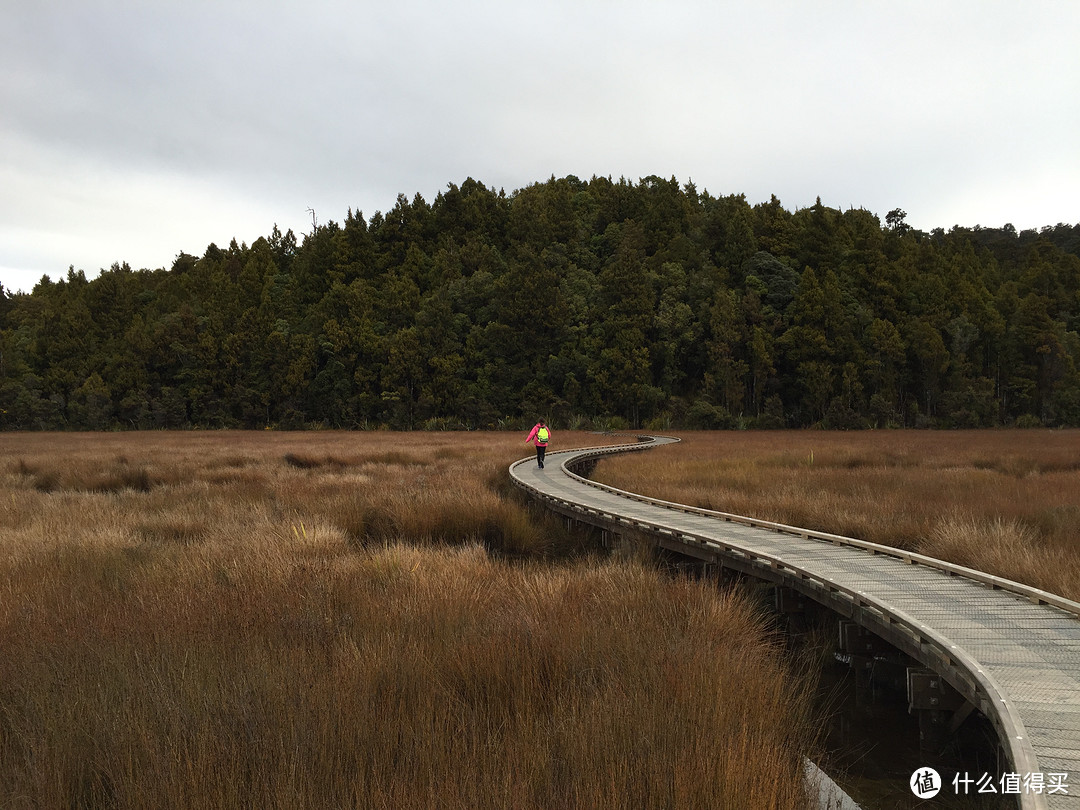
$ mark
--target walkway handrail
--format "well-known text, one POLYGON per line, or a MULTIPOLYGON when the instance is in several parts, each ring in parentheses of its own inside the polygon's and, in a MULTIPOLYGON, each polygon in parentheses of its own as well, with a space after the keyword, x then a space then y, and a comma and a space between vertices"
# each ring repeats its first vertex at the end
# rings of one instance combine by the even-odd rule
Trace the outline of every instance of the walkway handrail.
MULTIPOLYGON (((977 660, 946 637, 910 616, 860 591, 824 579, 779 557, 754 550, 740 544, 708 538, 692 532, 681 532, 651 521, 596 510, 543 492, 514 476, 514 467, 531 459, 523 459, 510 466, 511 477, 516 484, 545 500, 556 502, 577 511, 601 515, 610 522, 665 535, 738 555, 750 561, 759 561, 775 571, 783 571, 815 588, 849 600, 854 607, 868 609, 879 615, 882 623, 902 630, 928 658, 934 658, 958 677, 967 688, 958 690, 997 725, 1012 764, 1018 773, 1038 773, 1038 761, 1021 719, 994 678, 985 673, 977 660)), ((1051 604, 1080 617, 1080 603, 1026 585, 926 556, 856 539, 676 503, 641 495, 589 480, 568 469, 587 458, 650 448, 655 437, 639 437, 639 443, 574 450, 560 465, 561 471, 578 482, 636 501, 690 514, 698 514, 741 524, 857 548, 937 569, 953 576, 963 576, 994 588, 1024 596, 1034 603, 1051 604)), ((1023 810, 1043 810, 1048 806, 1043 794, 1024 794, 1019 797, 1023 810)))

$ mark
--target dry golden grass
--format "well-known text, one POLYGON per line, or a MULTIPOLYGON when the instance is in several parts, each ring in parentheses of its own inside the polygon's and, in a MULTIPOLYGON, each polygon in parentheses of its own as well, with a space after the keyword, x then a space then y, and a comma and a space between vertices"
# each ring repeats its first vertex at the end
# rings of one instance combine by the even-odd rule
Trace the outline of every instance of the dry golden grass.
MULTIPOLYGON (((549 540, 532 524, 521 507, 499 496, 507 465, 530 450, 518 434, 264 433, 213 433, 67 434, 5 434, 0 439, 4 462, 0 467, 0 559, 55 545, 91 542, 124 546, 134 543, 241 545, 253 537, 260 542, 268 535, 338 533, 357 545, 397 540, 453 542, 480 540, 510 551, 535 552, 549 540)), ((564 433, 559 441, 586 444, 605 443, 604 436, 564 433)))
POLYGON ((666 499, 910 549, 1012 579, 1080 600, 1080 431, 1015 430, 943 432, 887 431, 865 432, 685 433, 681 444, 606 461, 597 469, 596 478, 621 488, 666 499))
MULTIPOLYGON (((508 463, 528 453, 518 434, 188 434, 0 435, 0 807, 520 808, 805 807, 800 756, 811 744, 804 677, 785 668, 762 621, 748 602, 709 585, 675 580, 634 564, 594 561, 543 563, 494 558, 481 546, 540 553, 555 542, 517 501, 498 497, 508 463)), ((560 445, 605 443, 604 437, 559 433, 560 445)))

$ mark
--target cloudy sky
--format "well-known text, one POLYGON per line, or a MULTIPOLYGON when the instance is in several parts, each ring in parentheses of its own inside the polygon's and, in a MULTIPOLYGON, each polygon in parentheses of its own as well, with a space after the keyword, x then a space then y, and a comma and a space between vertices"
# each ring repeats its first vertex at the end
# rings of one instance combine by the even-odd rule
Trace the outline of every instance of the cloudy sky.
POLYGON ((441 190, 470 176, 508 192, 554 176, 674 177, 717 195, 745 193, 752 204, 776 195, 791 210, 821 201, 836 208, 864 207, 880 215, 900 206, 919 229, 965 225, 1033 227, 1080 220, 1080 8, 1076 0, 909 0, 903 3, 860 0, 482 2, 478 0, 0 0, 0 283, 29 291, 43 274, 60 279, 71 265, 90 276, 120 260, 139 268, 168 267, 179 252, 201 254, 209 243, 251 242, 273 229, 311 231, 311 208, 320 223, 343 220, 349 207, 369 215, 392 207, 398 192, 432 199, 441 190))

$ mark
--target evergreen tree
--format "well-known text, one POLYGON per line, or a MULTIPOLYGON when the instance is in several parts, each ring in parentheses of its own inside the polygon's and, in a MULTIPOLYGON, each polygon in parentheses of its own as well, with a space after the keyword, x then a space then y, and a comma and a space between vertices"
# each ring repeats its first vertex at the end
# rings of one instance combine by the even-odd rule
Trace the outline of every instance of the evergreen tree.
POLYGON ((927 234, 909 226, 901 208, 879 217, 862 209, 836 210, 821 203, 789 212, 776 197, 752 207, 741 194, 718 198, 673 178, 567 177, 541 181, 507 195, 470 178, 426 201, 418 193, 367 219, 350 209, 343 223, 318 222, 301 238, 273 227, 269 236, 247 244, 209 245, 201 256, 179 252, 169 269, 139 270, 117 263, 91 280, 74 266, 57 283, 44 278, 26 295, 0 290, 0 426, 7 429, 130 429, 199 427, 496 425, 534 414, 708 426, 909 426, 980 427, 1017 422, 1080 426, 1080 224, 1017 232, 1012 226, 939 229, 927 234))

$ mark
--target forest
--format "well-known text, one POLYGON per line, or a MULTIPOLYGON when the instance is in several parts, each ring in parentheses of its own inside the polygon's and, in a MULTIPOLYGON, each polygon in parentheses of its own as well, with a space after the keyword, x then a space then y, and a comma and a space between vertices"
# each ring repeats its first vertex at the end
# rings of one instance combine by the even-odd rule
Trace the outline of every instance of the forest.
POLYGON ((431 201, 399 194, 394 209, 367 217, 350 209, 343 222, 316 223, 303 237, 277 229, 251 244, 209 245, 200 257, 180 252, 170 268, 135 270, 121 262, 91 278, 73 266, 59 282, 43 278, 29 293, 0 291, 0 428, 60 430, 264 428, 463 429, 514 427, 541 414, 557 427, 824 428, 1080 426, 1080 225, 916 230, 898 208, 881 218, 866 209, 839 210, 820 203, 789 212, 777 198, 752 206, 742 194, 716 198, 688 183, 653 176, 634 181, 569 176, 538 182, 509 194, 472 179, 449 185, 431 201))

